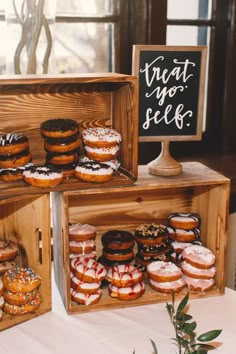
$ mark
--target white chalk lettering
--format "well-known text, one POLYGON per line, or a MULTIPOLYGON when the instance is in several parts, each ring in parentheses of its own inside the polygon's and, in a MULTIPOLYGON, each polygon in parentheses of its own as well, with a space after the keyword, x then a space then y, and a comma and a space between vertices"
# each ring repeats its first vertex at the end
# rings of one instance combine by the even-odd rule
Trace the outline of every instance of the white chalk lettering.
POLYGON ((152 92, 148 93, 148 91, 145 95, 145 97, 149 98, 155 94, 156 94, 155 97, 159 100, 158 103, 161 107, 164 104, 166 96, 170 97, 170 98, 174 97, 177 92, 178 91, 183 92, 185 88, 181 85, 177 86, 174 86, 168 89, 165 85, 163 88, 159 86, 155 88, 152 92))

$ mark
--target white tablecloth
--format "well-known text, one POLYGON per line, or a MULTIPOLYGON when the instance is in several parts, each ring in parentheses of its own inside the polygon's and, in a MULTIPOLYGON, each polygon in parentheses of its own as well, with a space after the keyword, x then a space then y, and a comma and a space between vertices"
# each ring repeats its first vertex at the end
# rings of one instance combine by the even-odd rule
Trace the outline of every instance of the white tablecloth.
MULTIPOLYGON (((165 307, 165 303, 134 307, 105 311, 93 312, 75 315, 67 315, 55 285, 53 285, 53 310, 41 316, 6 330, 0 333, 0 354, 67 354, 71 353, 86 354, 132 354, 135 348, 136 354, 152 354, 151 338, 156 342, 159 354, 173 354, 177 352, 176 347, 171 340, 174 335, 174 331, 165 307)), ((222 333, 215 341, 218 348, 216 354, 236 354, 236 348, 235 342, 236 336, 236 292, 227 288, 225 295, 203 299, 190 300, 189 312, 197 322, 197 335, 212 329, 223 329, 222 333)))

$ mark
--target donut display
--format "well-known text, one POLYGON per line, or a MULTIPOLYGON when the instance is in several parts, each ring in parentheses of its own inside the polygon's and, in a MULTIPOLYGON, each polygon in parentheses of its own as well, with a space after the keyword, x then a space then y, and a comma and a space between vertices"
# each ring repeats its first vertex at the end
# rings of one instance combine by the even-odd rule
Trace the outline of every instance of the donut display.
POLYGON ((49 166, 37 165, 33 165, 29 167, 23 172, 23 178, 25 182, 35 187, 45 188, 57 186, 59 184, 63 182, 64 177, 62 173, 49 166))
POLYGON ((77 122, 71 119, 67 118, 57 118, 53 119, 50 119, 43 122, 40 126, 40 132, 43 138, 62 138, 71 136, 77 134, 79 130, 79 126, 77 122))
POLYGON ((12 292, 20 292, 27 293, 32 291, 40 286, 41 282, 41 278, 38 273, 37 273, 30 268, 24 268, 16 267, 5 272, 2 278, 2 281, 5 288, 6 289, 12 292))
MULTIPOLYGON (((16 243, 12 241, 10 241, 0 240, 0 262, 12 260, 14 258, 15 258, 18 253, 18 247, 16 243)), ((3 269, 1 270, 4 270, 4 265, 3 267, 2 265, 3 269)), ((1 266, 1 262, 0 265, 1 266)))
POLYGON ((76 177, 81 180, 87 182, 106 182, 110 180, 112 178, 114 170, 109 166, 103 163, 93 162, 86 162, 84 163, 78 163, 78 164, 75 168, 75 177, 76 177))

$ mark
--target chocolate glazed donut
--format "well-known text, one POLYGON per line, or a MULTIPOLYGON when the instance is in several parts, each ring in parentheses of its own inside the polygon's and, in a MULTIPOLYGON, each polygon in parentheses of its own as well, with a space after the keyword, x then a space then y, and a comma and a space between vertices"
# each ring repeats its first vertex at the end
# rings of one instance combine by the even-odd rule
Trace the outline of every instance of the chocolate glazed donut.
POLYGON ((132 248, 134 245, 135 241, 134 237, 130 232, 121 230, 111 230, 103 234, 102 239, 101 237, 102 244, 106 249, 111 250, 126 250, 132 248))
POLYGON ((50 119, 46 121, 43 122, 40 126, 40 130, 42 137, 67 137, 75 134, 79 132, 79 127, 77 122, 71 119, 55 118, 57 119, 50 119))

